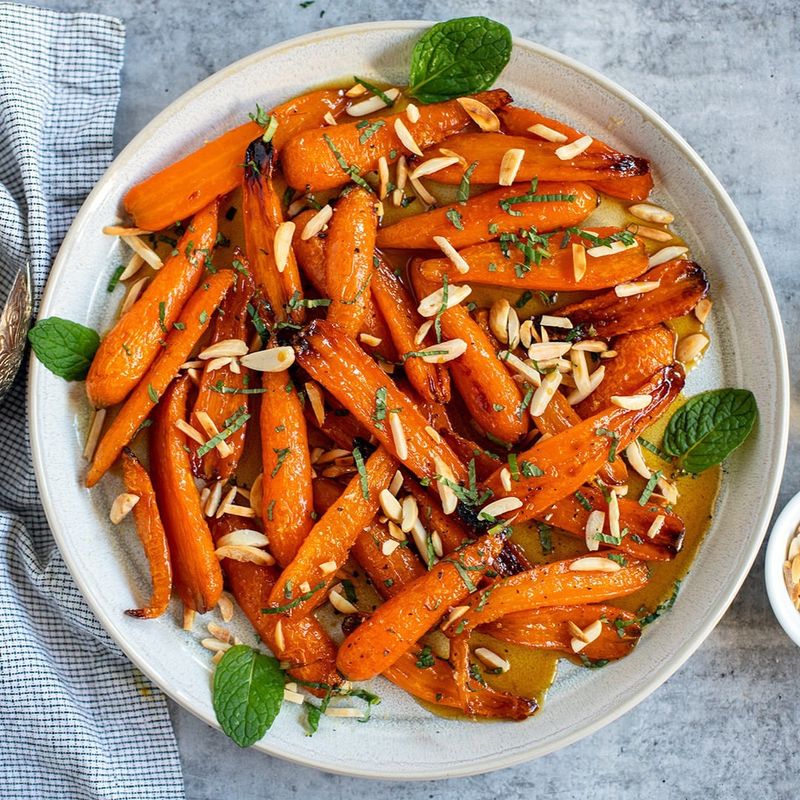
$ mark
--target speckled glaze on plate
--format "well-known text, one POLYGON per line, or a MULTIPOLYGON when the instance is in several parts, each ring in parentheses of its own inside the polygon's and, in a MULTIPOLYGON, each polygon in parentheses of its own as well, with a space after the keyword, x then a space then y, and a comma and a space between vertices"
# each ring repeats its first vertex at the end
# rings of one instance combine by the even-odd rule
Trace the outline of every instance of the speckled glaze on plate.
MULTIPOLYGON (((511 766, 561 748, 611 722, 651 693, 691 655, 720 619, 745 577, 759 548, 774 503, 784 460, 788 428, 788 375, 784 342, 775 299, 755 244, 727 194, 695 153, 664 121, 630 94, 593 71, 549 49, 516 38, 512 57, 499 82, 519 102, 563 118, 625 150, 650 158, 656 177, 656 199, 676 213, 679 231, 710 276, 715 303, 711 323, 712 346, 701 369, 691 373, 687 393, 726 385, 754 390, 761 414, 756 433, 728 462, 714 520, 672 612, 650 627, 632 655, 599 671, 563 667, 541 713, 522 723, 471 723, 435 717, 383 680, 373 682, 382 699, 368 725, 330 718, 314 738, 304 737, 298 707, 287 705, 258 748, 273 755, 329 771, 357 776, 404 780, 464 776, 511 766)), ((357 74, 405 82, 411 48, 428 23, 402 21, 355 25, 312 34, 271 47, 220 71, 181 97, 145 128, 117 158, 84 204, 56 258, 39 315, 60 315, 106 331, 118 310, 122 290, 108 296, 105 286, 116 262, 118 244, 100 230, 120 215, 122 194, 133 184, 244 119, 257 101, 267 108, 326 80, 357 74)), ((210 697, 210 657, 198 644, 200 635, 181 631, 177 603, 158 621, 135 620, 122 613, 148 590, 147 569, 130 519, 116 530, 108 522, 109 503, 122 486, 118 478, 108 476, 92 493, 83 488, 82 448, 90 415, 81 384, 66 383, 31 361, 29 405, 33 459, 45 510, 67 565, 98 618, 134 663, 171 697, 211 725, 216 725, 210 697)), ((236 631, 248 643, 255 639, 246 623, 236 631)))

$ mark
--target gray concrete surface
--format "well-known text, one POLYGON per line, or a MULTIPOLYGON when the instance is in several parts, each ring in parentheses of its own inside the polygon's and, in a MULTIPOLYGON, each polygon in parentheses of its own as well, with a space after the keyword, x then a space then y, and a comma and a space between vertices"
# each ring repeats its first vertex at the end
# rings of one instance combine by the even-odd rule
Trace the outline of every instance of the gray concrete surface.
MULTIPOLYGON (((800 272, 797 253, 798 110, 800 91, 800 6, 790 0, 731 2, 659 0, 624 2, 495 0, 491 3, 411 0, 317 0, 304 9, 299 2, 240 0, 33 0, 61 10, 93 10, 124 18, 128 37, 117 137, 120 148, 168 103, 214 71, 262 47, 308 31, 365 20, 404 18, 442 19, 482 12, 508 24, 516 34, 542 43, 594 67, 635 93, 682 133, 726 186, 757 240, 775 286, 787 334, 793 377, 800 367, 800 272)), ((190 800, 311 797, 344 798, 360 794, 396 800, 502 798, 721 798, 786 798, 797 795, 800 771, 798 682, 800 654, 773 620, 764 589, 760 558, 732 607, 695 656, 655 694, 617 722, 574 746, 528 765, 473 779, 417 784, 372 783, 327 775, 243 751, 184 711, 172 709, 190 800)), ((795 377, 791 449, 778 506, 799 490, 800 409, 795 377)))

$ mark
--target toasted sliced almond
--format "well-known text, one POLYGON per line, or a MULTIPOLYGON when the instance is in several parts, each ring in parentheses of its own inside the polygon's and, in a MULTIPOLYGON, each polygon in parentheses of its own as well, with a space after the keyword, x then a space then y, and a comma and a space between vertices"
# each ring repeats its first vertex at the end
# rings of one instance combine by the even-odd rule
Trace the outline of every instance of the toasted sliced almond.
POLYGON ((404 497, 401 504, 401 532, 408 533, 411 531, 419 516, 419 512, 417 500, 414 496, 409 494, 404 497))
POLYGON ((506 363, 526 380, 534 386, 537 387, 541 385, 542 379, 541 373, 514 354, 508 351, 499 351, 498 358, 506 363))
POLYGON ((509 496, 500 498, 489 503, 482 508, 478 514, 479 518, 496 518, 504 514, 517 510, 523 506, 523 501, 516 497, 509 496))
POLYGON ((527 319, 520 324, 520 345, 527 350, 533 342, 533 323, 531 319, 527 319))
POLYGON ((413 125, 418 122, 420 118, 420 113, 418 108, 414 103, 409 103, 406 107, 405 111, 408 119, 413 125))
POLYGON ((318 384, 313 381, 307 381, 304 386, 306 394, 308 398, 315 417, 320 427, 324 426, 325 418, 325 411, 324 398, 321 390, 318 384))
POLYGON ((540 325, 553 328, 570 329, 574 327, 570 319, 565 317, 546 315, 542 315, 540 319, 540 325))
POLYGON ((574 406, 590 395, 600 384, 604 378, 605 374, 605 367, 601 366, 592 372, 589 378, 589 383, 588 392, 583 392, 577 389, 570 393, 567 398, 569 404, 574 406))
POLYGON ((487 106, 483 103, 471 97, 461 97, 456 100, 481 130, 487 132, 496 132, 500 130, 500 121, 496 114, 487 106))
POLYGON ((498 184, 502 186, 511 186, 514 182, 525 156, 525 151, 520 148, 510 148, 503 155, 499 169, 498 184))
POLYGON ((91 461, 97 446, 107 413, 107 409, 98 409, 94 411, 91 424, 89 428, 85 445, 82 455, 84 459, 91 461))
POLYGON ((247 546, 225 546, 216 548, 215 553, 218 559, 230 558, 230 559, 241 562, 254 563, 259 565, 268 566, 275 564, 275 559, 267 552, 259 548, 247 546))
POLYGON ((555 150, 555 155, 561 160, 569 160, 573 159, 588 149, 592 145, 593 141, 592 136, 584 135, 571 143, 565 144, 555 150))
POLYGON ((232 357, 225 356, 221 357, 215 358, 205 362, 205 372, 209 373, 228 366, 232 367, 234 362, 232 357))
POLYGON ((447 157, 442 156, 428 159, 418 164, 411 173, 411 178, 420 178, 434 173, 458 163, 458 158, 454 157, 447 157))
POLYGON ((338 568, 336 561, 326 561, 319 565, 320 572, 325 576, 335 573, 338 568))
POLYGON ((668 246, 651 255, 648 262, 650 268, 657 266, 684 255, 688 252, 688 248, 684 246, 668 246))
POLYGON ((706 321, 711 311, 713 303, 709 298, 703 298, 696 304, 694 311, 696 317, 700 323, 704 324, 706 321))
POLYGON ((472 290, 469 285, 464 284, 462 285, 450 285, 448 288, 446 303, 444 297, 444 287, 436 290, 422 299, 418 306, 418 313, 422 316, 427 318, 435 316, 443 311, 459 304, 471 294, 472 290))
POLYGON ((661 476, 657 482, 657 487, 669 504, 674 506, 678 502, 679 496, 679 492, 676 484, 663 476, 661 476))
POLYGON ((391 537, 399 542, 406 541, 407 537, 406 536, 398 525, 392 521, 388 519, 387 526, 388 530, 391 537))
POLYGON ((427 206, 431 207, 436 205, 436 199, 426 188, 420 179, 412 177, 408 178, 418 198, 427 206))
MULTIPOLYGON (((423 156, 423 152, 402 120, 398 116, 394 123, 395 132, 402 145, 409 151, 414 154, 421 157, 423 156)), ((414 180, 412 176, 412 181, 414 180)))
POLYGON ((177 419, 174 424, 176 428, 198 444, 203 445, 206 440, 199 431, 183 419, 177 419))
POLYGON ((397 470, 394 475, 390 484, 388 488, 391 493, 396 496, 403 484, 403 476, 401 472, 397 470))
POLYGON ((582 340, 584 341, 577 342, 572 345, 572 349, 574 350, 598 353, 602 353, 608 350, 608 344, 599 340, 582 340))
POLYGON ((615 241, 607 245, 599 245, 587 249, 586 253, 593 258, 599 258, 626 251, 627 250, 636 248, 639 246, 637 242, 633 242, 628 244, 622 241, 615 241))
POLYGON ((390 429, 395 447, 397 458, 404 462, 408 457, 408 447, 404 428, 399 413, 390 412, 389 417, 390 429))
POLYGON ((227 534, 219 538, 216 543, 218 547, 231 546, 248 546, 260 548, 266 547, 269 543, 269 538, 259 531, 250 529, 241 529, 227 534))
POLYGON ((448 239, 442 236, 434 236, 433 240, 441 250, 446 257, 452 262, 460 274, 465 274, 469 272, 469 265, 463 257, 458 252, 448 239))
POLYGON ((326 716, 334 718, 344 718, 363 719, 365 714, 360 709, 352 707, 334 707, 328 706, 324 712, 326 716))
POLYGON ((512 480, 510 471, 507 467, 503 467, 500 471, 500 476, 501 484, 505 492, 510 492, 512 488, 512 480))
POLYGON ((655 281, 643 281, 618 284, 614 289, 615 293, 618 297, 626 297, 640 295, 650 292, 660 287, 660 280, 655 281))
POLYGON ((206 649, 216 653, 222 653, 234 646, 229 642, 222 642, 215 638, 209 637, 201 640, 200 644, 206 649))
POLYGON ((294 349, 290 346, 281 346, 254 352, 242 357, 240 360, 241 365, 256 371, 273 373, 282 372, 288 370, 295 361, 295 354, 294 349))
POLYGON ((570 352, 570 360, 572 367, 572 376, 574 380, 576 389, 580 393, 589 395, 591 389, 590 376, 586 351, 581 350, 578 350, 570 352))
POLYGON ((120 316, 122 316, 129 311, 138 299, 149 280, 148 277, 143 277, 132 284, 120 309, 120 316))
POLYGON ((212 621, 207 624, 207 630, 213 637, 222 642, 227 642, 231 641, 232 635, 228 629, 212 621))
MULTIPOLYGON (((209 439, 216 437, 220 432, 215 423, 208 413, 202 410, 194 412, 197 419, 209 439)), ((232 454, 232 450, 225 440, 220 440, 216 445, 217 451, 222 458, 226 458, 232 454)))
POLYGON ((598 537, 603 531, 606 516, 605 512, 598 510, 594 510, 589 513, 586 523, 585 530, 585 540, 586 546, 589 551, 595 551, 599 549, 600 543, 598 537))
POLYGON ((454 606, 440 627, 442 631, 446 630, 451 625, 465 615, 469 611, 470 607, 466 605, 454 606))
POLYGON ((625 396, 617 395, 612 395, 610 399, 612 404, 627 410, 641 410, 647 407, 652 401, 651 395, 645 394, 629 395, 625 396))
POLYGON ((345 92, 345 96, 350 98, 362 96, 368 92, 367 88, 363 84, 357 83, 345 92))
POLYGON ((380 156, 378 160, 379 191, 378 195, 382 201, 387 195, 389 180, 389 169, 388 162, 385 156, 380 156))
POLYGON ((573 243, 571 246, 573 270, 574 278, 576 282, 580 282, 585 275, 587 266, 586 254, 587 252, 585 247, 581 244, 577 243, 573 243))
POLYGON ((401 504, 393 494, 387 489, 383 489, 379 495, 379 500, 380 506, 385 516, 389 519, 399 524, 402 518, 402 508, 401 504))
POLYGON ((660 224, 671 224, 674 220, 674 215, 668 211, 655 205, 647 203, 642 203, 633 205, 628 208, 628 212, 642 220, 660 224))
POLYGON ((398 189, 402 191, 405 189, 408 176, 408 163, 405 155, 400 155, 397 161, 396 170, 396 180, 395 182, 398 189))
POLYGON ((541 123, 528 127, 528 131, 550 142, 559 143, 565 142, 569 139, 567 136, 541 123))
POLYGON ((583 650, 588 644, 597 639, 602 631, 602 624, 600 620, 596 620, 581 632, 581 637, 577 637, 572 638, 570 644, 573 652, 577 653, 583 650))
POLYGON ((332 606, 338 611, 343 614, 353 614, 358 612, 357 607, 344 597, 340 592, 341 588, 341 584, 339 584, 331 590, 328 596, 328 598, 332 606))
POLYGON ((459 164, 465 169, 467 168, 468 164, 467 160, 463 156, 456 152, 450 149, 439 147, 439 153, 444 156, 453 157, 457 159, 459 164))
POLYGON ((507 299, 503 298, 494 302, 491 307, 489 313, 489 326, 492 332, 499 341, 507 344, 507 323, 511 310, 511 306, 507 299))
POLYGON ((383 542, 381 549, 383 555, 389 556, 400 546, 400 542, 394 539, 390 539, 383 542))
POLYGON ((327 111, 323 118, 324 121, 327 125, 334 126, 338 124, 336 119, 333 115, 331 111, 327 111))
POLYGON ((709 343, 709 339, 705 334, 697 333, 685 337, 680 340, 676 349, 676 359, 682 363, 686 364, 697 359, 703 352, 709 343))
POLYGON ((620 521, 620 513, 617 492, 611 491, 609 495, 608 504, 608 511, 609 531, 612 537, 619 539, 621 538, 620 521))
POLYGON ((547 373, 543 378, 541 385, 536 389, 531 399, 530 404, 529 413, 534 417, 541 416, 545 411, 555 394, 562 381, 562 375, 558 370, 547 373))
POLYGON ((247 342, 241 339, 227 339, 215 343, 206 348, 198 354, 197 359, 205 361, 216 358, 223 357, 233 358, 247 354, 249 348, 247 342))
POLYGON ((295 222, 286 221, 279 224, 276 229, 273 242, 275 264, 279 273, 284 272, 291 251, 292 241, 296 228, 295 222))
POLYGON ((204 513, 206 517, 213 517, 216 513, 221 502, 224 482, 221 480, 215 483, 210 492, 208 499, 205 504, 204 509, 204 513))
POLYGON ((226 514, 228 508, 235 498, 237 490, 235 486, 231 486, 225 494, 221 501, 218 509, 215 518, 219 519, 226 514))
POLYGON ((646 480, 650 479, 652 475, 651 471, 644 460, 642 451, 638 441, 634 440, 625 448, 625 455, 631 467, 641 476, 646 480))
POLYGON ((664 242, 670 241, 675 237, 668 231, 632 223, 628 228, 633 234, 653 241, 664 242))
POLYGON ((158 270, 163 266, 163 262, 160 256, 148 246, 137 236, 130 236, 124 235, 120 238, 127 244, 146 262, 154 269, 158 270))
POLYGON ((543 342, 532 344, 528 350, 528 354, 530 358, 536 361, 541 361, 558 358, 567 354, 571 348, 571 343, 567 342, 543 342))
POLYGON ((125 492, 118 495, 113 502, 110 511, 109 517, 112 524, 119 524, 130 512, 139 501, 140 497, 135 494, 125 492))
POLYGON ((647 532, 647 537, 651 539, 655 538, 661 530, 664 524, 666 517, 663 515, 657 515, 654 519, 649 528, 647 532))
POLYGON ((116 236, 133 236, 148 235, 153 232, 134 227, 128 227, 120 225, 103 226, 102 232, 107 235, 116 236))
POLYGON ((607 558, 595 556, 588 556, 573 561, 569 566, 569 571, 580 572, 615 572, 620 570, 621 566, 616 562, 607 558))
POLYGON ((433 457, 434 463, 437 473, 437 488, 442 505, 443 512, 447 515, 451 514, 456 510, 458 499, 455 493, 448 483, 456 483, 454 474, 447 464, 437 455, 434 452, 433 457))
POLYGON ((125 268, 119 277, 119 281, 125 281, 137 274, 146 261, 135 251, 131 256, 125 268))
POLYGON ((285 638, 282 625, 282 620, 279 618, 274 627, 274 642, 276 651, 275 655, 279 655, 283 653, 286 647, 285 638))
POLYGON ((231 622, 234 616, 234 602, 232 596, 225 590, 220 596, 217 604, 222 618, 224 622, 231 622))
POLYGON ((577 624, 570 620, 567 621, 567 626, 570 632, 574 637, 579 639, 584 642, 588 642, 588 638, 584 632, 577 624))
POLYGON ((417 330, 414 337, 414 344, 417 346, 421 344, 427 334, 430 330, 434 323, 433 319, 424 321, 417 330))
POLYGON ((475 656, 488 667, 495 670, 498 670, 503 673, 508 672, 511 666, 509 662, 493 651, 485 647, 479 647, 474 650, 475 656))
POLYGON ((438 432, 432 426, 428 425, 424 429, 428 436, 437 444, 442 444, 442 438, 438 432))
MULTIPOLYGON (((347 107, 346 112, 349 116, 356 117, 361 117, 375 112, 388 107, 382 96, 374 95, 366 99, 350 105, 347 107)), ((391 101, 395 101, 400 94, 399 89, 391 88, 382 93, 391 101)))
POLYGON ((193 628, 196 616, 195 610, 184 605, 183 610, 182 629, 186 631, 191 631, 193 628))
POLYGON ((312 217, 308 221, 304 227, 300 237, 304 241, 310 239, 318 234, 324 229, 331 219, 333 214, 333 210, 332 206, 326 204, 312 217))
POLYGON ((452 339, 428 347, 418 351, 419 357, 426 363, 440 364, 449 362, 458 358, 466 352, 467 346, 467 342, 461 339, 452 339))

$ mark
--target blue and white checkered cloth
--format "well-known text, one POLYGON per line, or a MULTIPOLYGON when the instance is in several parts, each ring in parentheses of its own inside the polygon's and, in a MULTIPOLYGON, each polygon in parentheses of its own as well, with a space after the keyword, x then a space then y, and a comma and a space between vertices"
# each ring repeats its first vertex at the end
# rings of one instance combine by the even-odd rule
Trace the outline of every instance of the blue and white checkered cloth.
MULTIPOLYGON (((0 437, 5 453, 0 470, 0 782, 4 797, 21 798, 179 798, 184 796, 178 753, 164 697, 132 666, 103 630, 81 597, 54 543, 38 498, 26 428, 25 379, 21 374, 9 395, 0 404, 0 437)), ((38 301, 55 252, 83 200, 110 162, 124 44, 124 27, 119 20, 87 13, 67 14, 0 2, 0 304, 4 301, 19 266, 29 257, 38 301)))

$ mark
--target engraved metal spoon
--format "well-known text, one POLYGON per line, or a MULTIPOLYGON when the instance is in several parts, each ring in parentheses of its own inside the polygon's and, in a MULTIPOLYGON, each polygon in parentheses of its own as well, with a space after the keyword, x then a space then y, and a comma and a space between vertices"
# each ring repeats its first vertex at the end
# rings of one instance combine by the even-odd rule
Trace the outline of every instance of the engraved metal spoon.
POLYGON ((19 270, 11 289, 5 306, 0 314, 0 399, 4 396, 11 386, 22 362, 32 313, 32 287, 30 263, 26 262, 25 266, 19 270))

